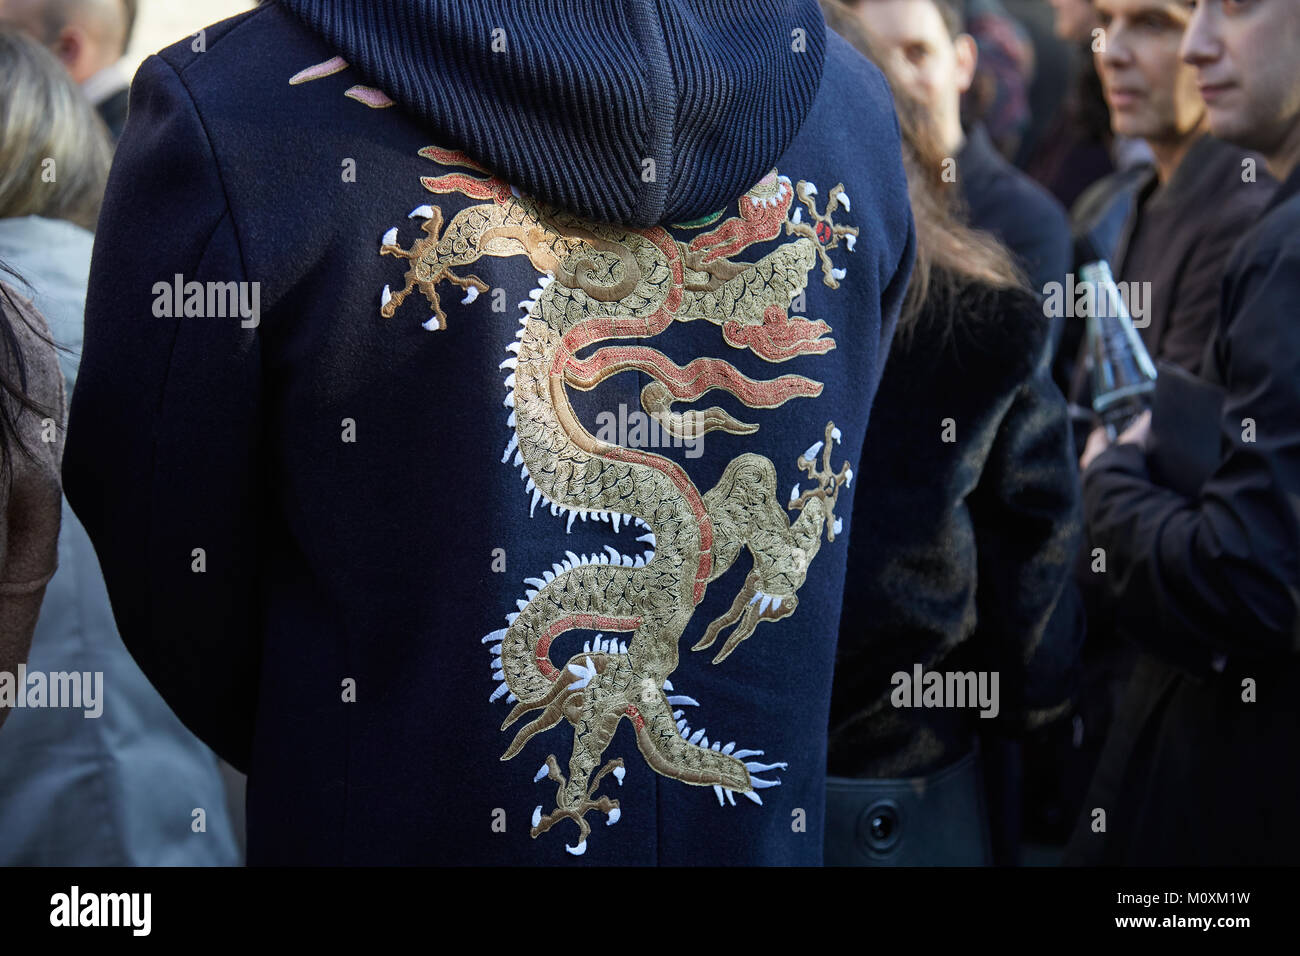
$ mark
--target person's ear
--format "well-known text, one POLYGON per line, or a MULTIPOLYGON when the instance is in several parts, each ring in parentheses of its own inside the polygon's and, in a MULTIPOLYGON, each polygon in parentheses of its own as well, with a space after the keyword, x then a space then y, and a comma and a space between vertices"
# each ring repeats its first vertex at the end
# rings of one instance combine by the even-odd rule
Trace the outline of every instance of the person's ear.
POLYGON ((83 31, 74 26, 68 26, 61 30, 50 49, 60 61, 75 82, 80 83, 89 78, 87 67, 89 49, 87 39, 83 31))
POLYGON ((963 94, 967 92, 973 82, 978 59, 977 43, 971 35, 963 33, 954 38, 954 44, 956 59, 956 79, 959 92, 963 94))

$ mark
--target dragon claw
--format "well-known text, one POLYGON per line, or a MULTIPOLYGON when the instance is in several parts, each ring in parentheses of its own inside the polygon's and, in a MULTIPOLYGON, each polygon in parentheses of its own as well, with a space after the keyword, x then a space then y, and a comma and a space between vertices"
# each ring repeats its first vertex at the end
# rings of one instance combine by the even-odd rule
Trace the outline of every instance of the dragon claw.
POLYGON ((605 776, 612 772, 621 780, 624 769, 622 758, 611 760, 597 773, 593 776, 579 797, 575 797, 564 775, 559 769, 554 755, 549 755, 543 769, 550 778, 559 784, 559 806, 549 814, 543 815, 539 805, 533 813, 531 834, 534 838, 547 831, 562 819, 571 819, 579 828, 579 841, 576 846, 566 845, 566 850, 573 855, 582 855, 586 850, 586 842, 590 832, 590 826, 584 818, 589 811, 594 810, 605 813, 607 817, 606 825, 612 825, 622 817, 619 802, 608 797, 593 798, 593 794, 605 776), (572 801, 573 805, 565 806, 565 801, 572 801))
POLYGON ((853 472, 847 461, 836 471, 831 470, 830 459, 833 446, 841 440, 842 432, 831 422, 827 422, 824 439, 813 444, 797 459, 796 466, 815 482, 815 488, 799 494, 799 485, 795 486, 788 508, 801 510, 811 498, 821 498, 826 514, 827 541, 833 541, 836 535, 842 532, 843 521, 834 515, 834 508, 837 502, 839 489, 849 485, 853 472), (821 462, 817 461, 819 451, 821 462))
POLYGON ((752 570, 729 610, 710 624, 704 634, 692 649, 697 651, 707 649, 715 643, 722 630, 732 625, 736 625, 713 660, 714 665, 720 663, 743 641, 752 635, 761 620, 775 621, 789 616, 798 605, 798 597, 793 594, 780 595, 767 593, 758 587, 760 577, 752 570))

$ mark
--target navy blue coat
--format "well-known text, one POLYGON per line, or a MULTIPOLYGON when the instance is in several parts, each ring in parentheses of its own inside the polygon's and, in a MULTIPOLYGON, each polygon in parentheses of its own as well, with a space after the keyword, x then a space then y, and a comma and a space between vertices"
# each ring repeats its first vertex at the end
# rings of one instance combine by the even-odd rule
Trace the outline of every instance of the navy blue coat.
POLYGON ((582 0, 555 22, 534 22, 508 4, 292 2, 240 15, 147 60, 138 73, 96 240, 81 374, 73 401, 65 466, 66 492, 97 546, 123 639, 185 724, 247 774, 250 863, 568 863, 768 863, 820 863, 828 706, 852 509, 851 477, 911 266, 914 238, 889 90, 878 72, 825 27, 815 2, 660 3, 661 16, 625 22, 582 0), (225 289, 205 283, 257 283, 258 316, 219 315, 225 289), (706 409, 703 439, 662 438, 706 409))

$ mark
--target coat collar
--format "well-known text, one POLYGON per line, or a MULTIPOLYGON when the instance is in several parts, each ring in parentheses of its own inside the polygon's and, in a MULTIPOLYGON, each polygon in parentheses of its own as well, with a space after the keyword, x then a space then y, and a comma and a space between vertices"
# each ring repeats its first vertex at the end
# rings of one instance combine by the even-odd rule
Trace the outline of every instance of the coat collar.
POLYGON ((983 124, 976 124, 967 132, 964 144, 958 156, 960 175, 970 188, 997 178, 1006 164, 994 146, 983 124))
POLYGON ((1300 164, 1298 164, 1285 181, 1281 183, 1268 204, 1265 208, 1264 215, 1291 199, 1300 193, 1300 164))

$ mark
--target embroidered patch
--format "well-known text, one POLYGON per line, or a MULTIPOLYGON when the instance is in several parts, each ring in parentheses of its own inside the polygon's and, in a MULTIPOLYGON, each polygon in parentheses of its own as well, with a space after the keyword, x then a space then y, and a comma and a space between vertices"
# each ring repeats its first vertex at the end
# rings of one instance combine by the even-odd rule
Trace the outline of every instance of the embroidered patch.
MULTIPOLYGON (((833 424, 792 464, 807 477, 782 508, 776 464, 753 451, 734 457, 715 486, 702 493, 682 466, 667 457, 603 440, 588 432, 570 405, 569 389, 590 390, 612 375, 635 370, 651 379, 642 391, 642 407, 675 435, 687 426, 671 406, 696 401, 718 388, 752 409, 769 409, 821 395, 823 384, 795 373, 764 380, 749 378, 723 358, 700 357, 681 367, 650 344, 602 345, 609 340, 651 340, 676 322, 707 321, 719 327, 727 343, 774 363, 835 348, 828 324, 788 314, 818 262, 831 289, 844 274, 828 257, 844 236, 850 248, 858 230, 832 222, 832 213, 849 205, 841 184, 833 190, 824 215, 815 213, 813 185, 771 172, 739 199, 737 213, 683 244, 663 228, 633 229, 587 221, 523 195, 457 151, 430 146, 419 155, 454 171, 420 178, 427 192, 477 200, 446 219, 439 204, 412 209, 424 235, 405 248, 397 226, 383 234, 378 252, 407 261, 404 288, 380 293, 381 315, 391 319, 419 292, 433 313, 422 325, 432 333, 448 326, 438 287, 444 282, 463 290, 468 305, 489 288, 471 269, 484 257, 525 257, 538 274, 502 363, 509 435, 501 462, 518 468, 533 516, 539 503, 566 522, 566 533, 578 519, 638 529, 643 551, 630 555, 611 545, 589 556, 570 551, 529 577, 504 626, 485 635, 495 689, 488 700, 512 705, 500 729, 515 731, 501 758, 514 759, 533 738, 567 726, 573 730, 567 768, 551 753, 533 777, 556 785, 555 808, 535 807, 531 832, 534 839, 567 820, 579 829, 570 854, 585 853, 593 810, 615 824, 623 811, 618 800, 598 792, 609 775, 621 786, 628 770, 622 756, 605 756, 621 720, 629 720, 645 765, 668 779, 713 789, 720 805, 735 805, 737 792, 761 807, 760 790, 777 785, 787 762, 758 762, 763 753, 690 726, 685 709, 704 706, 672 686, 680 640, 707 588, 748 551, 753 565, 727 612, 709 624, 693 651, 714 650, 713 664, 723 664, 760 625, 789 617, 823 540, 833 541, 843 525, 835 513, 839 490, 853 479, 847 461, 834 471, 830 456, 841 435, 833 424), (792 235, 754 263, 734 258, 755 243, 777 240, 792 235), (788 218, 796 193, 814 219, 812 225, 788 218), (576 631, 597 633, 577 648, 576 631)), ((708 430, 750 435, 760 429, 714 405, 692 420, 708 430)))
POLYGON ((838 280, 844 278, 845 270, 834 268, 828 252, 837 247, 842 237, 849 251, 853 250, 859 232, 858 228, 836 224, 833 219, 834 213, 841 205, 846 212, 850 210, 850 201, 841 182, 831 189, 824 214, 817 213, 815 202, 812 197, 816 195, 816 188, 812 183, 799 182, 798 187, 798 199, 808 209, 812 223, 802 222, 802 210, 796 210, 790 222, 786 224, 786 233, 810 237, 816 241, 818 255, 821 262, 825 284, 833 288, 838 288, 838 280))
MULTIPOLYGON (((423 156, 484 175, 456 172, 422 179, 428 191, 485 200, 456 213, 445 226, 438 206, 419 207, 425 237, 407 251, 389 230, 380 251, 411 261, 402 292, 385 294, 384 314, 392 316, 415 288, 425 295, 441 329, 446 323, 436 286, 443 280, 473 291, 481 281, 463 271, 484 256, 526 256, 541 277, 522 307, 519 330, 503 363, 510 435, 502 460, 518 467, 534 512, 540 502, 571 526, 575 518, 636 526, 647 549, 633 556, 608 545, 602 554, 566 556, 530 579, 504 627, 486 634, 496 688, 489 698, 515 704, 501 727, 505 731, 530 714, 502 755, 511 760, 536 736, 568 723, 575 734, 566 773, 552 754, 536 775, 557 785, 555 809, 532 815, 535 838, 565 819, 579 827, 571 853, 585 852, 591 810, 619 819, 620 802, 597 792, 608 774, 623 782, 624 758, 604 759, 619 721, 630 720, 644 761, 664 777, 714 789, 721 804, 740 793, 760 805, 759 791, 780 781, 760 774, 786 768, 785 762, 756 762, 762 753, 690 728, 683 708, 699 706, 693 698, 670 693, 681 635, 708 587, 748 549, 754 565, 728 612, 710 625, 694 650, 710 649, 729 630, 712 660, 721 664, 762 623, 794 614, 800 588, 823 540, 841 530, 834 511, 839 489, 852 479, 848 464, 831 471, 831 447, 840 437, 834 425, 796 463, 812 484, 792 497, 793 523, 779 504, 776 468, 768 458, 748 452, 732 460, 715 488, 702 494, 682 467, 667 457, 598 440, 574 416, 567 389, 589 389, 617 373, 636 369, 652 379, 643 391, 644 407, 670 427, 682 427, 668 408, 720 388, 754 409, 821 394, 822 384, 795 374, 754 381, 720 358, 699 358, 683 367, 648 345, 603 345, 581 359, 579 352, 610 339, 652 338, 677 321, 707 320, 721 327, 728 342, 774 362, 833 349, 829 326, 787 314, 823 251, 815 237, 800 236, 751 264, 732 258, 750 245, 779 236, 794 196, 789 181, 773 172, 740 200, 739 214, 684 246, 662 229, 632 230, 585 221, 522 196, 459 154, 431 147, 423 156), (598 630, 595 641, 557 653, 569 631, 598 630)), ((747 433, 755 430, 716 406, 703 414, 704 428, 747 433)))
POLYGON ((290 85, 297 85, 317 79, 327 77, 347 69, 349 65, 342 57, 336 56, 322 63, 306 68, 293 76, 289 81, 290 85))
POLYGON ((672 224, 672 228, 685 230, 701 228, 712 224, 722 217, 726 212, 725 207, 714 212, 695 219, 688 222, 672 224))
MULTIPOLYGON (((334 75, 349 68, 349 64, 341 57, 335 56, 327 61, 305 68, 289 79, 290 85, 297 85, 334 75)), ((344 95, 373 109, 382 109, 396 105, 387 95, 375 88, 362 85, 354 85, 344 93, 344 95)))

